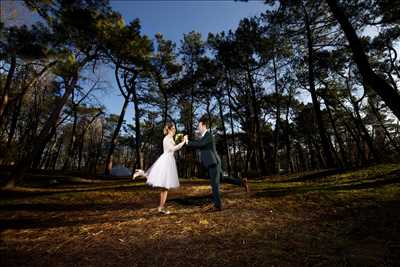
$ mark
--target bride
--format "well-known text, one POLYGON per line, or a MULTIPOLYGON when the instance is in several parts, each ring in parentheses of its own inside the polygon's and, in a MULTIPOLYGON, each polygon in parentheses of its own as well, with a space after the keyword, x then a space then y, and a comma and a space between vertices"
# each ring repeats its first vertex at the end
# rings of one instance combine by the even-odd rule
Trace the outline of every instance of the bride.
POLYGON ((168 190, 171 188, 179 188, 179 183, 178 176, 174 152, 182 148, 186 141, 186 136, 182 142, 176 145, 173 138, 176 132, 176 129, 173 123, 167 122, 164 128, 163 153, 153 164, 147 171, 140 170, 136 170, 133 178, 140 176, 147 177, 147 184, 161 189, 160 196, 160 204, 158 208, 159 213, 167 214, 171 213, 165 209, 165 203, 167 198, 168 190))

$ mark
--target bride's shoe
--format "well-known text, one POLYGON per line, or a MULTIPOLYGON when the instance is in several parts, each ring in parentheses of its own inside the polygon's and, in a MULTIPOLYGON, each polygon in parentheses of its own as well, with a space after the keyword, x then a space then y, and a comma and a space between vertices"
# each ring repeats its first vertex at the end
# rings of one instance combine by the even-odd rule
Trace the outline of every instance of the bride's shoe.
POLYGON ((137 169, 139 170, 136 170, 133 176, 133 179, 135 179, 140 176, 145 176, 145 174, 143 170, 137 169))
POLYGON ((168 215, 169 213, 170 215, 170 211, 169 211, 162 207, 158 207, 158 212, 164 214, 168 215))

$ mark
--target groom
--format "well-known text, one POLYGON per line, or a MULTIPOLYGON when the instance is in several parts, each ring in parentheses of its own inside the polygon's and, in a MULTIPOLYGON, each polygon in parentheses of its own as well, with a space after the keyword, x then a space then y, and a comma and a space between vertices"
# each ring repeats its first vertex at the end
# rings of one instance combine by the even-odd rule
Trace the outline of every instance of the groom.
POLYGON ((188 136, 185 136, 186 143, 188 148, 200 149, 201 159, 202 165, 207 169, 212 189, 214 207, 211 207, 207 210, 214 211, 222 211, 222 206, 220 196, 219 188, 220 182, 222 182, 243 186, 246 190, 247 193, 249 190, 246 177, 242 180, 234 178, 228 177, 223 176, 221 165, 221 161, 216 151, 216 147, 214 137, 210 132, 208 128, 209 124, 208 117, 204 114, 200 119, 198 125, 198 129, 201 135, 201 140, 189 141, 188 136))

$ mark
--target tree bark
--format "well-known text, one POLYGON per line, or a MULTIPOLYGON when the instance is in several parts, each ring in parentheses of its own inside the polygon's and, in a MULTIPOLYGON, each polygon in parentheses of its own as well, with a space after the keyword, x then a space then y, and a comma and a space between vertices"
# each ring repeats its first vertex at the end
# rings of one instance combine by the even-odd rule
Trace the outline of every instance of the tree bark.
POLYGON ((223 133, 224 146, 224 150, 227 162, 227 170, 230 177, 231 174, 231 166, 230 161, 228 144, 227 139, 227 133, 226 129, 225 124, 223 113, 223 108, 221 98, 223 96, 217 96, 217 99, 219 107, 219 113, 222 125, 223 133))
POLYGON ((308 78, 310 93, 312 98, 313 106, 318 127, 319 136, 320 136, 325 159, 326 167, 331 168, 335 166, 334 161, 330 147, 329 140, 325 128, 323 121, 322 114, 320 108, 320 104, 317 97, 315 86, 314 61, 314 56, 312 35, 308 15, 304 7, 304 17, 305 21, 306 33, 308 56, 308 78))
POLYGON ((140 118, 139 101, 136 89, 136 84, 134 83, 132 87, 132 98, 134 106, 135 118, 135 147, 136 155, 135 168, 138 168, 142 169, 143 168, 141 160, 140 150, 141 146, 141 135, 140 118))
POLYGON ((292 97, 292 91, 293 90, 289 89, 288 99, 285 118, 286 130, 285 138, 286 152, 287 169, 287 173, 295 172, 294 171, 294 167, 292 163, 291 154, 291 146, 290 133, 289 128, 290 130, 289 115, 292 97))
POLYGON ((332 125, 337 142, 339 146, 341 158, 342 165, 344 166, 348 166, 348 162, 344 147, 343 145, 344 143, 338 130, 334 119, 329 105, 328 105, 325 100, 326 111, 327 110, 330 121, 332 125))
POLYGON ((41 153, 43 152, 43 148, 48 141, 50 136, 52 132, 52 128, 57 126, 57 122, 59 118, 61 112, 68 99, 72 93, 77 83, 78 79, 78 73, 75 73, 69 80, 66 84, 65 91, 63 95, 56 104, 49 118, 45 123, 40 133, 33 143, 32 148, 27 154, 23 156, 17 164, 14 172, 7 183, 4 188, 7 189, 11 189, 15 187, 17 181, 19 181, 24 175, 26 171, 31 165, 33 160, 41 157, 41 153))
POLYGON ((281 113, 280 106, 280 96, 281 96, 278 83, 277 74, 277 69, 276 64, 275 57, 272 58, 273 64, 274 78, 274 82, 276 98, 276 113, 275 128, 273 137, 274 143, 273 149, 272 164, 272 174, 276 174, 280 172, 280 162, 278 155, 280 133, 279 135, 280 129, 280 117, 281 113))
POLYGON ((67 150, 67 157, 62 169, 65 170, 69 169, 71 160, 74 156, 74 151, 76 135, 76 128, 78 119, 77 112, 77 108, 74 104, 73 106, 73 110, 72 110, 74 118, 73 123, 71 134, 71 136, 67 150))
POLYGON ((341 26, 341 27, 345 34, 353 54, 353 58, 366 85, 377 93, 399 120, 400 118, 400 93, 392 87, 385 79, 376 74, 372 69, 360 40, 355 30, 351 24, 343 8, 339 6, 338 0, 326 0, 332 13, 341 26))
POLYGON ((8 72, 6 82, 2 93, 2 97, 0 103, 0 121, 2 121, 2 118, 4 114, 5 108, 8 103, 9 98, 9 94, 11 89, 12 82, 16 68, 16 55, 12 55, 11 57, 10 68, 8 72))
POLYGON ((227 81, 229 86, 228 89, 228 98, 229 110, 230 124, 232 140, 233 150, 233 171, 235 176, 237 176, 237 162, 236 141, 234 128, 233 117, 232 107, 231 98, 232 85, 231 80, 230 73, 228 73, 228 77, 227 81))
POLYGON ((105 168, 105 175, 109 175, 111 174, 113 155, 116 145, 117 140, 124 118, 131 95, 129 91, 127 95, 124 99, 124 103, 122 108, 120 114, 117 124, 116 129, 115 129, 110 143, 110 147, 107 154, 105 168))
POLYGON ((357 149, 359 155, 359 159, 361 163, 361 165, 365 165, 367 161, 366 157, 365 156, 365 152, 363 148, 359 138, 357 136, 353 131, 352 127, 347 123, 344 120, 343 122, 347 130, 350 134, 353 139, 356 143, 357 149))
POLYGON ((257 152, 255 158, 257 159, 257 163, 258 175, 264 175, 266 170, 265 166, 263 152, 263 147, 261 137, 261 133, 260 129, 261 129, 259 116, 260 114, 258 105, 257 100, 256 91, 252 77, 249 69, 246 70, 246 71, 251 94, 251 103, 253 110, 253 119, 255 139, 256 150, 257 152))
POLYGON ((373 143, 373 141, 371 137, 362 120, 358 104, 353 102, 353 105, 356 116, 355 121, 357 124, 362 134, 361 135, 361 136, 369 147, 370 151, 373 155, 376 162, 380 162, 381 158, 379 153, 375 147, 373 143))
POLYGON ((376 116, 379 123, 383 130, 384 130, 385 134, 396 151, 400 154, 400 146, 396 140, 394 139, 393 138, 391 134, 386 127, 383 119, 382 116, 379 111, 374 105, 374 103, 370 103, 371 108, 376 116))

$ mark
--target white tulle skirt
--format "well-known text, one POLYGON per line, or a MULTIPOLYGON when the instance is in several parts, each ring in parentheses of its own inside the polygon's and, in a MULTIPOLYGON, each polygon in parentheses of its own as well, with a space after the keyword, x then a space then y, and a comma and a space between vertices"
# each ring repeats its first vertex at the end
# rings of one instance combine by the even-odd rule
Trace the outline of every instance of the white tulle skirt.
POLYGON ((175 188, 179 187, 178 173, 177 170, 176 161, 173 153, 169 152, 162 154, 154 163, 145 173, 146 178, 147 176, 147 181, 146 183, 154 187, 160 187, 168 189, 175 188))

